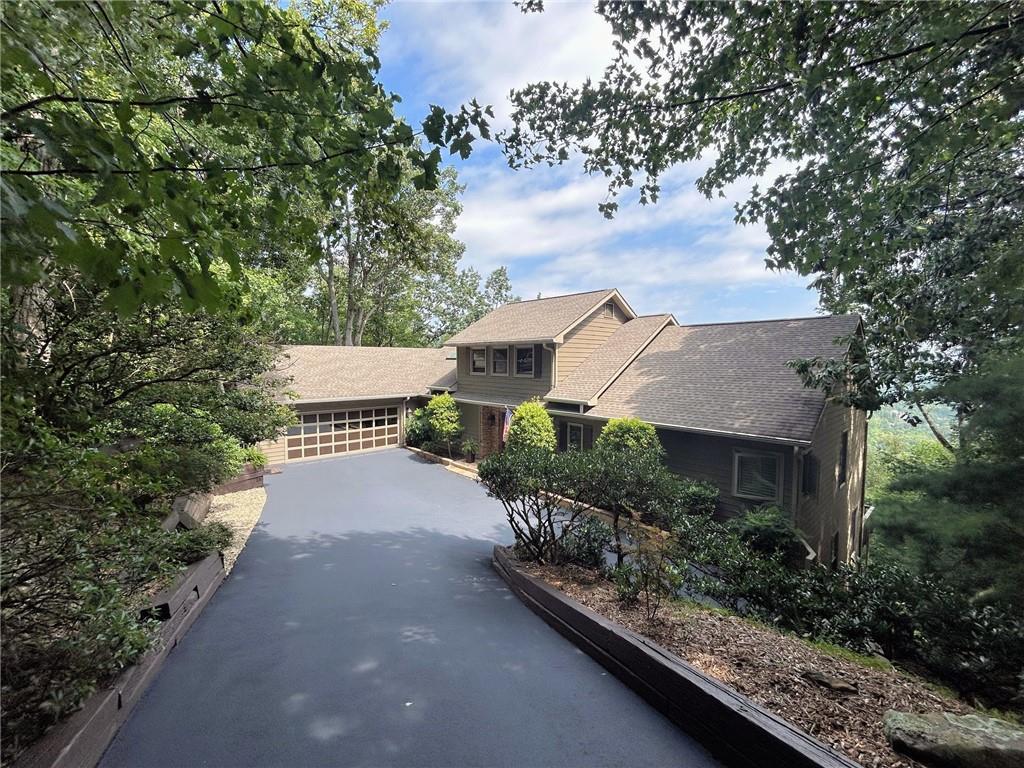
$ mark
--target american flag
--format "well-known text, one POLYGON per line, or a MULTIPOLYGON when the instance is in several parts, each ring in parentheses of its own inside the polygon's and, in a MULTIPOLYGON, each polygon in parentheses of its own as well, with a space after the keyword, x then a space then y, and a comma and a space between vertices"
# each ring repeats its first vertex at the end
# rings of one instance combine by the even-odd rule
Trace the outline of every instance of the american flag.
POLYGON ((507 406, 506 408, 504 418, 502 434, 502 442, 507 443, 509 428, 513 413, 507 406))

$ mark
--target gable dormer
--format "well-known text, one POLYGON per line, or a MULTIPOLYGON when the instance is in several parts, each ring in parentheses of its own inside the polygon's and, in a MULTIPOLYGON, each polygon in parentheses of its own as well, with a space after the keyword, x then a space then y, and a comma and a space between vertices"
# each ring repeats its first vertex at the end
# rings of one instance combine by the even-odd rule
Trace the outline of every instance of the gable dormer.
POLYGON ((617 290, 610 289, 513 303, 497 308, 445 342, 457 349, 458 398, 479 402, 514 404, 533 397, 542 397, 623 324, 636 315, 617 290))

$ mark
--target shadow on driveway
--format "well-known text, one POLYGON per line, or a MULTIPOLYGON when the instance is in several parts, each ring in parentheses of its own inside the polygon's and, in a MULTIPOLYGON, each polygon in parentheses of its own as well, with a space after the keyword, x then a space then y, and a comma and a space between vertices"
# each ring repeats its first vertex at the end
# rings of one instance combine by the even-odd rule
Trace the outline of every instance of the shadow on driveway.
POLYGON ((480 765, 551 766, 701 766, 714 764, 700 747, 516 600, 489 565, 492 544, 508 539, 502 508, 473 481, 416 460, 404 450, 289 466, 270 481, 268 506, 232 574, 169 661, 103 759, 102 766, 457 766, 480 765))

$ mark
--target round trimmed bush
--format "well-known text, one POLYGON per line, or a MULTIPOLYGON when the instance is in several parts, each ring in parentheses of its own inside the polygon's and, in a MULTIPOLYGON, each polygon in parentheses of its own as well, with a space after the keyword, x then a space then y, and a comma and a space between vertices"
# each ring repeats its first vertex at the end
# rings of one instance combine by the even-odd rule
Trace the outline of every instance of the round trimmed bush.
POLYGON ((664 451, 654 426, 637 418, 614 418, 608 421, 596 440, 596 447, 607 450, 618 451, 637 451, 652 452, 660 455, 664 451))
POLYGON ((521 404, 515 409, 509 428, 506 449, 515 451, 523 449, 538 449, 554 453, 557 443, 553 421, 548 411, 539 400, 531 400, 521 404))

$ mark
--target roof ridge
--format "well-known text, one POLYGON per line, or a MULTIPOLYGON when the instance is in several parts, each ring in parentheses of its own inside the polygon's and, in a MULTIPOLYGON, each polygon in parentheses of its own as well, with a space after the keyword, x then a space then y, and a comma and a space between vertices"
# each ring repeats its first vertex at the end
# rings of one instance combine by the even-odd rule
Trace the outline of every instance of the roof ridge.
POLYGON ((524 299, 514 302, 510 302, 501 306, 510 306, 520 304, 573 297, 594 294, 606 294, 618 290, 613 288, 601 289, 577 292, 552 296, 543 296, 538 298, 528 299, 524 299))
POLYGON ((347 345, 321 344, 286 344, 281 346, 282 349, 307 348, 329 349, 372 350, 390 350, 441 351, 445 349, 444 347, 422 347, 400 346, 347 345))
POLYGON ((678 328, 685 328, 753 324, 757 324, 789 322, 808 320, 819 320, 835 318, 860 317, 857 313, 845 313, 843 314, 829 314, 821 315, 753 320, 730 321, 686 324, 680 324, 678 328))

